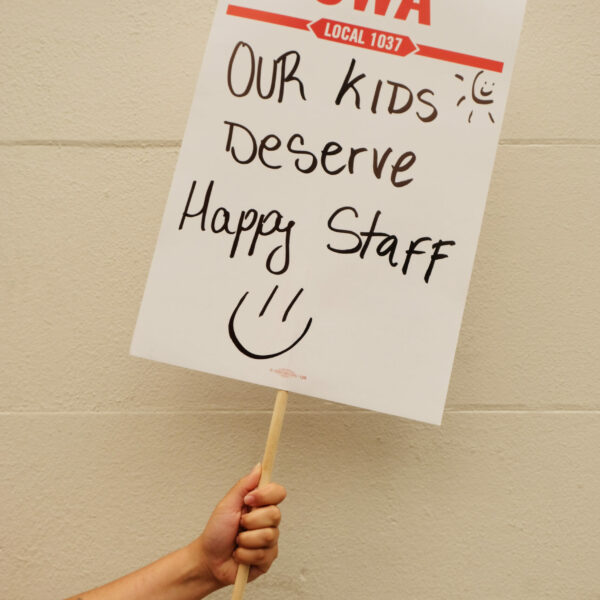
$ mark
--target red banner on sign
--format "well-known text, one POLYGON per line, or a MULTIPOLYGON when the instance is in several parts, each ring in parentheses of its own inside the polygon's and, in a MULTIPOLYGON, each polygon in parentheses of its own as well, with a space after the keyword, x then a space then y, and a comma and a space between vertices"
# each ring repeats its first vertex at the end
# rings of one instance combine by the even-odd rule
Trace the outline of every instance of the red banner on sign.
POLYGON ((502 73, 504 66, 503 62, 414 43, 408 36, 401 35, 351 24, 325 19, 321 19, 315 22, 305 19, 233 5, 228 5, 227 14, 257 21, 313 32, 320 39, 377 51, 403 57, 413 54, 486 70, 502 73))
POLYGON ((268 23, 305 30, 307 30, 310 21, 306 19, 297 18, 270 12, 233 5, 228 5, 227 14, 231 16, 235 16, 268 23))

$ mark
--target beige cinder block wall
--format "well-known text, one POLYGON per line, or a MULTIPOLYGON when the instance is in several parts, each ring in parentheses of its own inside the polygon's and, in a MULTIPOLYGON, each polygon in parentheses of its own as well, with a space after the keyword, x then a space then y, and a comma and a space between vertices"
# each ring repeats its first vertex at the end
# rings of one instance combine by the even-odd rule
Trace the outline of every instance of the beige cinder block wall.
MULTIPOLYGON (((193 539, 222 492, 260 457, 273 399, 269 390, 128 357, 128 347, 212 14, 214 1, 80 0, 0 0, 2 39, 0 68, 1 244, 0 595, 5 600, 57 599, 102 583, 193 539)), ((288 487, 279 560, 268 576, 248 590, 248 598, 471 600, 590 600, 600 598, 600 495, 599 241, 598 175, 600 166, 599 51, 600 7, 596 1, 530 0, 444 420, 440 429, 301 397, 291 398, 275 475, 288 487)))

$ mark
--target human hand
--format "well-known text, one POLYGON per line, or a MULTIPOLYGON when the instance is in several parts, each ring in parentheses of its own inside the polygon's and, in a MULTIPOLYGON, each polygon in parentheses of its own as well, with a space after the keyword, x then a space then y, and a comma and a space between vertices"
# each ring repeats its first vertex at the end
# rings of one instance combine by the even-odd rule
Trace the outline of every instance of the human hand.
POLYGON ((286 491, 280 484, 270 483, 257 490, 262 468, 258 464, 252 472, 241 479, 226 495, 219 503, 209 519, 203 532, 196 542, 205 565, 218 587, 234 583, 239 564, 251 565, 248 581, 252 581, 262 574, 267 572, 278 553, 279 524, 281 519, 281 514, 277 505, 285 499, 286 491))
POLYGON ((82 595, 73 596, 70 600, 112 600, 124 598, 131 600, 163 600, 167 598, 174 600, 200 600, 221 587, 234 583, 239 564, 251 565, 248 580, 253 580, 267 571, 277 556, 279 531, 278 527, 281 515, 277 505, 285 499, 286 492, 283 486, 273 483, 257 489, 262 471, 258 464, 252 472, 240 480, 226 495, 214 510, 201 536, 189 545, 170 554, 139 570, 82 595))

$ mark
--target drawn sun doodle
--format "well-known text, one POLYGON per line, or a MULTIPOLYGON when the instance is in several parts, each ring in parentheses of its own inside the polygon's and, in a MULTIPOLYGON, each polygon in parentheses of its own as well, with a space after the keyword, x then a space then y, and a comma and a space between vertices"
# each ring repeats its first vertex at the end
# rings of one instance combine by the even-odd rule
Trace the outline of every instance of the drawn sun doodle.
MULTIPOLYGON (((489 73, 485 74, 485 71, 481 70, 475 75, 471 86, 470 99, 475 105, 470 111, 467 121, 471 123, 476 109, 482 107, 489 108, 494 102, 493 94, 495 85, 489 73)), ((458 107, 464 102, 469 100, 465 94, 456 102, 458 107)), ((491 111, 489 109, 487 113, 491 122, 495 124, 495 120, 491 111)), ((461 81, 465 79, 463 75, 456 73, 455 77, 461 81)))
MULTIPOLYGON (((251 350, 247 347, 246 343, 241 341, 236 330, 236 323, 244 319, 237 315, 249 294, 248 290, 242 296, 230 317, 228 327, 229 335, 236 348, 245 355, 251 358, 260 360, 273 358, 281 355, 293 349, 307 334, 312 324, 312 317, 308 319, 303 331, 293 342, 281 350, 271 351, 267 353, 259 353, 251 350)), ((284 311, 281 322, 285 324, 292 309, 302 294, 304 290, 302 287, 295 295, 284 311)), ((279 286, 276 285, 271 292, 257 317, 262 318, 267 310, 277 291, 279 286)), ((238 331, 241 328, 237 327, 238 331)))

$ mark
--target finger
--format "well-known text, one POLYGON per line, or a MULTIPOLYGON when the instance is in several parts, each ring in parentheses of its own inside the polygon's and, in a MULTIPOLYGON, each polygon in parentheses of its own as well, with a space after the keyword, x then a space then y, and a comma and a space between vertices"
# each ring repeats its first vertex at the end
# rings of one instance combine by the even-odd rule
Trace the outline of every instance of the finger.
POLYGON ((244 503, 244 497, 257 487, 260 479, 261 471, 261 466, 260 463, 253 468, 251 472, 239 480, 224 497, 219 504, 222 508, 226 508, 232 511, 236 511, 240 509, 244 503))
POLYGON ((257 549, 237 548, 234 552, 234 559, 240 564, 251 565, 259 569, 263 573, 267 571, 277 556, 278 552, 277 545, 272 548, 264 549, 257 549))
POLYGON ((243 528, 247 530, 252 530, 273 527, 277 527, 281 520, 281 513, 278 507, 273 505, 262 507, 242 515, 240 523, 243 528))
POLYGON ((242 532, 237 536, 237 546, 249 549, 270 548, 277 544, 279 536, 279 529, 272 527, 259 529, 242 532))
POLYGON ((252 507, 258 507, 278 504, 284 500, 286 496, 286 491, 284 487, 276 483, 270 483, 254 490, 245 496, 244 501, 245 504, 252 507))
POLYGON ((252 581, 261 575, 267 572, 274 562, 278 555, 278 548, 279 547, 275 546, 271 554, 266 557, 266 561, 259 565, 252 565, 249 572, 249 576, 248 580, 252 581))
MULTIPOLYGON (((250 569, 249 573, 248 582, 252 582, 260 576, 267 572, 265 571, 264 571, 260 568, 255 566, 251 566, 250 569)), ((268 572, 268 567, 267 570, 268 572)))

